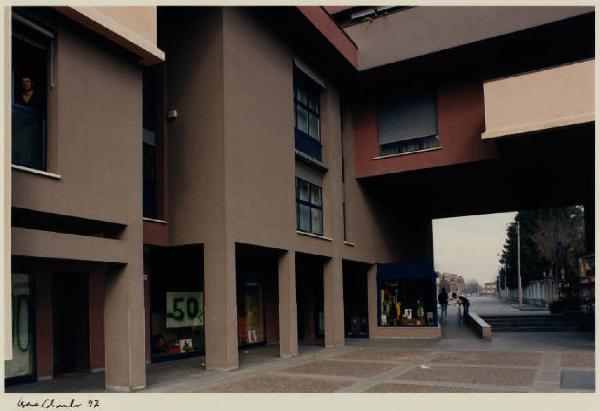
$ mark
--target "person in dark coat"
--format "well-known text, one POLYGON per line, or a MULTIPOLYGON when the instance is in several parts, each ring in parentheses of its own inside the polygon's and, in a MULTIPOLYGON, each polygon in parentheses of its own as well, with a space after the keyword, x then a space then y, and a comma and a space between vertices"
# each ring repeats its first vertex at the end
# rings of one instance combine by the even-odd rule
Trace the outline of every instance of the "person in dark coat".
POLYGON ((438 303, 440 304, 441 312, 440 318, 448 317, 448 310, 447 312, 448 306, 448 294, 445 288, 442 288, 439 294, 438 295, 438 303))
MULTIPOLYGON (((466 297, 462 296, 460 296, 459 298, 458 296, 459 304, 460 305, 462 305, 463 309, 463 316, 466 320, 467 317, 470 304, 470 302, 466 297)), ((457 294, 456 293, 452 293, 452 296, 453 298, 457 298, 457 294)))

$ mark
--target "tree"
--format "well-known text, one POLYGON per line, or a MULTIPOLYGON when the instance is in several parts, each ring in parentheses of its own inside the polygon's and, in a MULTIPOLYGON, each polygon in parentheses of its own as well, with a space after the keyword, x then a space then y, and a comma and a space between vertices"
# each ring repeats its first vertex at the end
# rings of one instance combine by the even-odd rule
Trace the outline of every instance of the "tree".
POLYGON ((520 226, 521 252, 521 277, 523 286, 529 282, 542 278, 546 275, 564 282, 576 282, 577 276, 577 257, 584 251, 584 216, 582 206, 536 210, 518 211, 514 221, 507 228, 507 237, 500 259, 501 267, 498 274, 499 283, 503 288, 505 276, 507 286, 512 289, 517 288, 517 220, 520 226))
POLYGON ((483 290, 483 286, 480 285, 477 280, 473 279, 468 281, 465 284, 465 293, 468 294, 480 294, 483 290))

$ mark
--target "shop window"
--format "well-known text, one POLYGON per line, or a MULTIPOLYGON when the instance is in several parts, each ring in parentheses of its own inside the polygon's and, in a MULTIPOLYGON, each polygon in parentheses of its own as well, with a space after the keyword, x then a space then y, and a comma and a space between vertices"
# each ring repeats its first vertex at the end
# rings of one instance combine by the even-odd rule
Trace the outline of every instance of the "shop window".
POLYGON ((239 345, 247 345, 260 344, 265 342, 265 331, 264 317, 263 286, 257 283, 246 283, 237 287, 238 328, 238 337, 239 345))
POLYGON ((199 355, 205 351, 205 331, 203 277, 202 273, 203 261, 196 256, 202 255, 201 248, 195 245, 167 248, 144 246, 144 272, 148 277, 148 282, 150 295, 151 355, 154 362, 191 356, 199 355))
POLYGON ((47 93, 48 89, 52 43, 53 35, 39 26, 13 13, 12 50, 12 76, 11 83, 12 117, 12 164, 46 171, 47 165, 47 93))
POLYGON ((323 219, 322 188, 300 178, 296 178, 296 200, 297 222, 297 230, 300 231, 319 235, 323 235, 323 219))
POLYGON ((412 92, 406 93, 397 98, 381 103, 378 108, 380 156, 390 155, 424 150, 439 147, 440 145, 438 129, 436 95, 434 91, 416 93, 412 92))
POLYGON ((379 282, 379 309, 380 313, 378 322, 379 326, 430 326, 435 325, 435 313, 436 307, 432 302, 431 280, 412 280, 408 281, 398 280, 384 280, 379 282))
POLYGON ((17 379, 33 375, 34 371, 33 365, 34 353, 35 348, 33 342, 33 309, 31 275, 22 273, 12 273, 12 280, 12 359, 5 362, 5 378, 10 379, 17 379))
POLYGON ((295 118, 295 149, 318 161, 322 161, 322 150, 320 132, 320 96, 321 88, 304 74, 297 69, 294 74, 294 96, 295 118))
POLYGON ((377 325, 383 327, 414 326, 437 326, 436 281, 436 274, 429 262, 397 262, 395 263, 378 264, 377 269, 378 314, 377 325))

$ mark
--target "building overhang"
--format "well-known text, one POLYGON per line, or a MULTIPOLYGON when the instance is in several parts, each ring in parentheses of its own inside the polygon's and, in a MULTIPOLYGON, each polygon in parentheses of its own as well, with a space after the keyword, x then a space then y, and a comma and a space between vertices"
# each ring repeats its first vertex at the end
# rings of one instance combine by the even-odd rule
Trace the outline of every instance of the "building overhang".
MULTIPOLYGON (((113 7, 64 6, 60 7, 55 7, 56 10, 100 35, 108 39, 132 53, 140 58, 140 63, 147 66, 159 63, 165 61, 165 53, 156 46, 156 14, 152 19, 152 13, 149 13, 149 21, 145 22, 149 33, 154 33, 154 36, 148 36, 148 33, 143 33, 126 24, 120 22, 114 17, 121 14, 125 15, 127 11, 117 14, 113 12, 119 9, 124 9, 124 7, 113 7)), ((146 7, 137 7, 137 9, 149 9, 146 7)))
POLYGON ((358 67, 358 49, 355 43, 348 36, 335 22, 324 8, 320 6, 296 6, 300 12, 335 48, 356 70, 358 67))
POLYGON ((595 121, 594 98, 594 59, 491 81, 484 83, 485 119, 485 131, 482 135, 482 139, 491 139, 509 136, 527 134, 564 127, 589 123, 595 121))

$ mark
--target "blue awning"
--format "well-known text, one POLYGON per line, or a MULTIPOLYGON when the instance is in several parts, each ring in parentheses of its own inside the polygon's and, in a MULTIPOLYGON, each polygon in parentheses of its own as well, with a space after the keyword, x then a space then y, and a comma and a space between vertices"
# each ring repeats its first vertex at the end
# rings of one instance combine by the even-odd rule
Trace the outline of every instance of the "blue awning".
POLYGON ((431 279, 435 280, 436 274, 431 263, 423 261, 415 261, 413 262, 405 262, 383 263, 377 265, 377 280, 420 280, 431 279))

